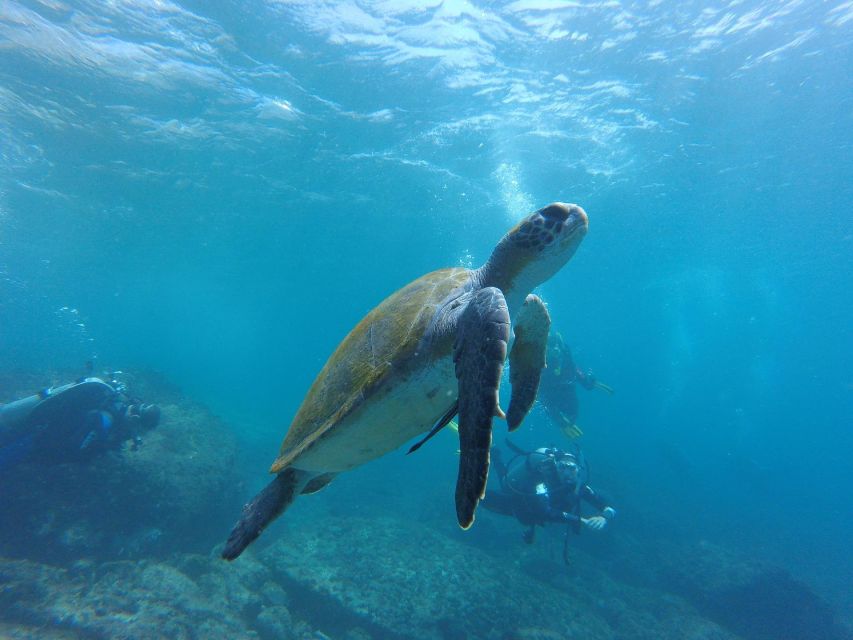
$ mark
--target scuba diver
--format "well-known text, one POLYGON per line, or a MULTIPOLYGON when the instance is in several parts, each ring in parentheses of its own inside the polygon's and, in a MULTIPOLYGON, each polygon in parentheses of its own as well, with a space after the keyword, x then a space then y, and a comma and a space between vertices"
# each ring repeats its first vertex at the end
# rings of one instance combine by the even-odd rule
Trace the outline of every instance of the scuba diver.
POLYGON ((127 394, 126 386, 114 378, 122 372, 115 372, 108 383, 98 377, 87 377, 73 383, 45 389, 38 393, 0 406, 0 471, 28 459, 51 463, 74 461, 85 461, 104 451, 118 449, 129 439, 136 447, 141 441, 141 434, 155 427, 160 420, 160 409, 156 405, 143 403, 127 394))
POLYGON ((536 526, 542 526, 550 522, 563 523, 567 525, 563 554, 564 561, 568 562, 568 535, 570 531, 579 533, 582 527, 600 531, 615 514, 615 510, 597 493, 588 484, 588 467, 579 447, 574 446, 574 454, 554 448, 540 448, 527 453, 508 441, 507 444, 516 454, 504 465, 499 448, 492 448, 492 460, 497 471, 500 484, 500 491, 488 492, 482 503, 484 508, 500 514, 514 516, 519 522, 527 527, 523 534, 523 540, 529 544, 534 543, 536 526), (585 517, 581 515, 581 502, 587 502, 599 511, 596 515, 585 517))
POLYGON ((565 344, 560 333, 552 333, 548 340, 547 365, 542 371, 538 393, 538 397, 552 423, 556 425, 570 439, 579 437, 583 433, 576 422, 579 411, 579 405, 577 393, 577 384, 588 390, 598 388, 612 395, 614 392, 613 388, 597 380, 591 371, 584 372, 575 365, 569 346, 565 344))

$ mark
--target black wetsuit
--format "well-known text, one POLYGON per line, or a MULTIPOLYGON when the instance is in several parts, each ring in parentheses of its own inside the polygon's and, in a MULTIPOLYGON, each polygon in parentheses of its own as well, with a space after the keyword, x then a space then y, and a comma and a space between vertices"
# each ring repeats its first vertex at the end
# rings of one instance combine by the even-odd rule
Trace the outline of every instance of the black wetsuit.
POLYGON ((97 378, 88 378, 79 382, 52 389, 0 406, 0 471, 27 459, 48 463, 85 460, 103 451, 116 448, 131 436, 127 419, 128 399, 112 386, 97 378))
POLYGON ((497 455, 500 478, 500 491, 489 491, 482 503, 483 507, 495 512, 513 516, 521 523, 528 526, 543 525, 549 522, 570 523, 579 528, 581 523, 581 503, 585 502, 599 510, 605 509, 609 504, 587 484, 578 485, 573 482, 561 482, 556 474, 544 472, 539 469, 535 459, 539 454, 534 452, 524 456, 519 456, 510 462, 510 469, 502 468, 497 455))
POLYGON ((590 391, 595 385, 595 379, 592 375, 584 373, 575 364, 569 347, 561 343, 559 349, 553 349, 549 355, 548 366, 542 370, 538 395, 551 421, 559 426, 567 419, 572 425, 576 421, 579 411, 579 404, 577 392, 577 384, 590 391))

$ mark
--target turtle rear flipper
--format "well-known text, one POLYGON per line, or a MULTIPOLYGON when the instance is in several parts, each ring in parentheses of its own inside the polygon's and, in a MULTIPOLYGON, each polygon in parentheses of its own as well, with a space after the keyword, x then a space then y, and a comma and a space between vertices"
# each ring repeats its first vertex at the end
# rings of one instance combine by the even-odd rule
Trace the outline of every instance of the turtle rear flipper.
POLYGON ((232 530, 221 555, 226 560, 234 560, 252 543, 269 524, 284 512, 311 479, 311 474, 292 468, 288 468, 281 472, 243 508, 241 517, 232 530))
POLYGON ((321 475, 320 475, 313 478, 309 481, 307 483, 301 491, 301 495, 310 495, 318 492, 324 488, 334 479, 337 474, 335 473, 326 473, 321 475))
POLYGON ((495 287, 488 287, 477 291, 469 302, 458 323, 454 352, 455 371, 458 382, 458 394, 459 434, 461 455, 456 490, 456 506, 458 522, 466 530, 473 523, 476 506, 484 495, 488 473, 492 420, 494 416, 505 417, 498 403, 498 391, 509 339, 509 314, 503 293, 495 287))
POLYGON ((513 327, 515 339, 509 358, 510 370, 509 375, 512 388, 511 400, 507 414, 508 427, 511 432, 518 427, 534 404, 536 398, 546 354, 548 334, 550 327, 550 317, 544 304, 538 296, 530 293, 519 311, 513 327))

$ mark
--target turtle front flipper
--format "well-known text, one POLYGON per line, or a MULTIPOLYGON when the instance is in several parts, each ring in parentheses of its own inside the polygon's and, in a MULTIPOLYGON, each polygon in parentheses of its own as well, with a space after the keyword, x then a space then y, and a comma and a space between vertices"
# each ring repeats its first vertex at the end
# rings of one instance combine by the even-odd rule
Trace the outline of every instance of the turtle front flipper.
POLYGON ((463 530, 473 524, 475 507, 484 496, 488 472, 492 420, 494 416, 505 417, 499 406, 498 391, 509 339, 510 321, 507 305, 502 292, 494 287, 487 287, 475 292, 458 321, 454 353, 455 370, 458 383, 458 418, 461 455, 456 490, 456 506, 458 521, 463 530))
POLYGON ((529 294, 517 315, 513 328, 515 340, 509 356, 510 371, 509 375, 512 388, 511 400, 507 414, 508 427, 511 432, 518 427, 534 404, 537 394, 542 370, 545 365, 548 333, 550 328, 550 317, 544 304, 538 296, 529 294))

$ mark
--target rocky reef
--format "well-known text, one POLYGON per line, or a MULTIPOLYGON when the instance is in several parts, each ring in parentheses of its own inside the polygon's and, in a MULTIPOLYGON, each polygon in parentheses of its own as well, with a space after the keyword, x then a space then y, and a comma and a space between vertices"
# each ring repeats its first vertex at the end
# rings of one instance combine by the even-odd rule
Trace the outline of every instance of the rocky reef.
MULTIPOLYGON (((710 607, 690 588, 666 590, 650 585, 631 584, 613 578, 596 557, 575 549, 570 568, 548 556, 546 544, 487 552, 463 540, 459 534, 396 518, 366 518, 305 512, 276 530, 276 537, 264 549, 251 549, 233 564, 219 560, 216 547, 208 554, 175 553, 160 559, 105 561, 80 560, 65 566, 22 560, 0 560, 0 631, 11 637, 147 639, 151 638, 202 639, 315 640, 426 639, 551 640, 573 638, 588 640, 731 640, 769 637, 747 629, 735 630, 735 621, 710 607)), ((704 593, 726 592, 721 583, 706 582, 696 573, 696 584, 705 583, 704 593)), ((836 635, 812 635, 809 630, 799 638, 844 639, 839 628, 836 635)), ((750 594, 736 613, 749 619, 750 594)), ((733 562, 727 569, 739 574, 733 562)))
MULTIPOLYGON (((346 625, 359 625, 376 638, 422 638, 426 639, 483 638, 498 640, 566 638, 603 639, 629 638, 646 639, 684 638, 724 640, 735 637, 701 616, 686 601, 674 596, 662 599, 657 592, 613 582, 586 553, 576 552, 571 568, 543 556, 543 547, 506 548, 497 553, 488 553, 464 541, 453 529, 444 533, 418 523, 391 518, 339 518, 317 527, 309 523, 293 523, 288 533, 301 542, 297 545, 281 539, 263 552, 264 564, 272 568, 284 583, 322 598, 324 611, 342 612, 332 619, 346 625)), ((337 638, 347 629, 326 626, 323 630, 337 638)))
MULTIPOLYGON (((476 528, 465 533, 424 506, 403 514, 403 504, 370 499, 376 484, 357 474, 309 501, 300 502, 233 564, 219 559, 220 545, 239 510, 240 486, 233 470, 237 444, 231 427, 154 374, 136 374, 134 393, 162 407, 163 420, 138 449, 127 448, 101 457, 96 465, 21 465, 3 475, 0 506, 0 638, 146 640, 150 638, 284 640, 450 640, 472 638, 491 640, 841 640, 851 637, 820 598, 778 568, 767 567, 708 543, 696 545, 615 530, 605 537, 572 538, 571 565, 562 563, 562 529, 546 527, 535 545, 522 545, 513 521, 483 512, 476 528), (340 508, 365 499, 369 508, 340 508)), ((0 400, 24 395, 48 383, 20 375, 0 375, 0 400)))
POLYGON ((34 637, 46 629, 60 637, 135 639, 168 637, 178 639, 226 638, 293 639, 341 638, 347 640, 422 638, 426 639, 483 638, 498 640, 543 640, 566 638, 613 640, 618 638, 657 639, 732 640, 736 637, 701 616, 683 599, 613 582, 587 558, 572 572, 550 566, 547 573, 563 575, 544 582, 531 575, 529 563, 542 561, 531 556, 505 562, 424 526, 392 519, 346 519, 293 523, 284 536, 258 554, 250 552, 230 565, 212 555, 176 554, 167 561, 77 562, 66 568, 22 560, 0 561, 0 621, 34 637))

